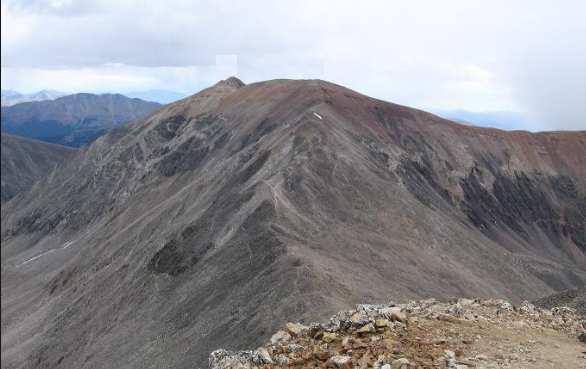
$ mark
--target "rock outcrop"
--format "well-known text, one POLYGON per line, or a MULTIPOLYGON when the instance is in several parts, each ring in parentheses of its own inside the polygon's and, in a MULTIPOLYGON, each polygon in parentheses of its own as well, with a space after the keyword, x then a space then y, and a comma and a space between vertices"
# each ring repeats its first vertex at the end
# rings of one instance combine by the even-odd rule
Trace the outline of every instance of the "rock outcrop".
POLYGON ((541 298, 534 301, 534 304, 540 307, 549 309, 560 306, 567 306, 575 309, 578 314, 586 316, 586 287, 581 287, 579 288, 561 291, 541 298))
POLYGON ((578 316, 574 309, 562 306, 550 310, 538 308, 526 301, 516 307, 504 300, 461 299, 450 302, 438 302, 434 298, 405 304, 359 305, 353 310, 337 313, 325 324, 314 323, 307 325, 289 323, 281 330, 274 334, 267 344, 253 351, 230 352, 225 350, 214 351, 210 356, 209 369, 275 369, 280 368, 407 369, 528 368, 575 368, 584 367, 586 357, 585 346, 580 344, 586 335, 586 321, 583 316, 578 316))

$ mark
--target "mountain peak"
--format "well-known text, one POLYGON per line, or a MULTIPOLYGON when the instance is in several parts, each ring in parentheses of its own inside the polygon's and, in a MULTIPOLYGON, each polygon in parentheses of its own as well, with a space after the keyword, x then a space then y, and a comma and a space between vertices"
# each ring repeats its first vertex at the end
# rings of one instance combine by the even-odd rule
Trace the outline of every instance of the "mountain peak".
POLYGON ((232 76, 224 80, 219 81, 216 85, 217 86, 228 86, 236 88, 240 88, 245 86, 245 83, 238 78, 234 76, 232 76))

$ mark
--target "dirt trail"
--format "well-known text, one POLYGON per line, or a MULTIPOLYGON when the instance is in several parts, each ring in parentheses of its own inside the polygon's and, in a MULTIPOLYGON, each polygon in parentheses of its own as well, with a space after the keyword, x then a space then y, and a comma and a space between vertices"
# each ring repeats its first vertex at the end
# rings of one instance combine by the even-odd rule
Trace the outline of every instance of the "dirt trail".
POLYGON ((483 353, 493 362, 484 364, 479 363, 477 367, 494 368, 537 369, 586 368, 586 345, 578 341, 575 337, 547 328, 518 328, 514 325, 510 327, 492 326, 484 330, 484 337, 471 347, 472 351, 483 353))

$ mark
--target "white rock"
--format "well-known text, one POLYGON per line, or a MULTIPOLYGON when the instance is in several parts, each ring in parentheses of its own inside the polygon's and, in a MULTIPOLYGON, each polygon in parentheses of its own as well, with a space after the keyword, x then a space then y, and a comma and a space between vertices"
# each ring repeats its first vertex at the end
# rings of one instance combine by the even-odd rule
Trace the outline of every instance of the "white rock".
POLYGON ((257 351, 245 351, 235 352, 224 350, 216 350, 210 354, 209 363, 209 368, 214 369, 254 369, 258 368, 258 364, 262 364, 263 360, 260 353, 257 351))
POLYGON ((399 358, 401 359, 394 360, 391 364, 391 369, 407 369, 409 365, 409 360, 405 358, 399 358))
POLYGON ((309 327, 305 326, 305 325, 297 323, 288 323, 287 322, 286 327, 289 333, 294 336, 300 336, 309 330, 309 327))
POLYGON ((520 312, 527 314, 533 314, 535 311, 535 306, 527 301, 523 301, 519 307, 520 312))
POLYGON ((263 347, 260 348, 256 350, 260 355, 260 356, 264 363, 269 364, 273 364, 273 361, 267 349, 263 347))
POLYGON ((350 367, 351 363, 351 359, 352 360, 350 356, 340 355, 336 355, 327 360, 328 365, 337 368, 345 368, 350 367))
POLYGON ((270 342, 273 344, 283 343, 287 342, 291 339, 291 335, 288 333, 282 330, 280 330, 271 337, 270 342))
POLYGON ((458 304, 460 304, 462 306, 469 306, 474 304, 476 300, 464 298, 460 298, 459 300, 458 298, 458 304))

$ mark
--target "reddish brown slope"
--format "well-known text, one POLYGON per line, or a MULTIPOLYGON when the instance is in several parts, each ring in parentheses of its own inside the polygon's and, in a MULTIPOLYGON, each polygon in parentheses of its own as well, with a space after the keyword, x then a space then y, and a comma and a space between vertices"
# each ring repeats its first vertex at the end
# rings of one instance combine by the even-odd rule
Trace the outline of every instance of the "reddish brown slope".
POLYGON ((232 79, 162 109, 147 118, 106 135, 91 146, 88 152, 23 198, 2 208, 2 292, 3 358, 15 366, 108 367, 150 368, 203 366, 210 351, 219 347, 236 348, 255 347, 286 320, 320 320, 355 303, 433 296, 503 296, 519 301, 586 282, 583 240, 585 186, 581 168, 572 153, 584 157, 584 132, 568 134, 535 134, 467 128, 420 111, 376 100, 327 82, 278 80, 244 86, 232 79))

